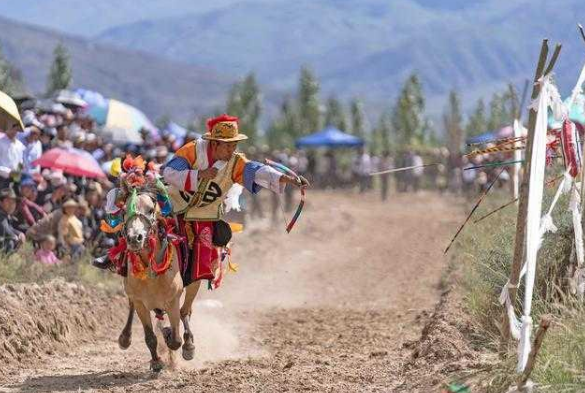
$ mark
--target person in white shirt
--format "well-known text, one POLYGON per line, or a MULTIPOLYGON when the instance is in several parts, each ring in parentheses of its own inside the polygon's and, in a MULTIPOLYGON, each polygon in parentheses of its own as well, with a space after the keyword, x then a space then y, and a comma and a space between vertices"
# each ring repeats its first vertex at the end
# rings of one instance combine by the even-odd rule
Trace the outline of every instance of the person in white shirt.
POLYGON ((4 188, 10 185, 10 182, 17 178, 21 173, 23 167, 25 146, 16 136, 21 129, 18 124, 14 124, 11 128, 5 131, 5 135, 0 138, 0 187, 4 188))
POLYGON ((43 152, 42 143, 40 142, 40 138, 41 130, 35 126, 29 126, 25 131, 25 149, 23 157, 24 172, 29 174, 36 173, 40 172, 40 167, 32 165, 32 162, 36 160, 41 156, 43 152))

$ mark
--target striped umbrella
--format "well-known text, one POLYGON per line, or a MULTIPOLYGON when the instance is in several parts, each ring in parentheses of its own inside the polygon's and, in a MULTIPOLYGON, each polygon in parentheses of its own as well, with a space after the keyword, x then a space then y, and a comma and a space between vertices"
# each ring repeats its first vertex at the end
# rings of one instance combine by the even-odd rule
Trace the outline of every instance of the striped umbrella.
POLYGON ((107 138, 111 139, 114 143, 125 144, 142 144, 143 142, 140 132, 143 129, 148 130, 154 138, 158 137, 158 132, 156 128, 143 112, 133 106, 114 99, 105 99, 101 94, 86 90, 77 90, 77 92, 88 104, 87 112, 98 124, 102 126, 102 135, 107 138))

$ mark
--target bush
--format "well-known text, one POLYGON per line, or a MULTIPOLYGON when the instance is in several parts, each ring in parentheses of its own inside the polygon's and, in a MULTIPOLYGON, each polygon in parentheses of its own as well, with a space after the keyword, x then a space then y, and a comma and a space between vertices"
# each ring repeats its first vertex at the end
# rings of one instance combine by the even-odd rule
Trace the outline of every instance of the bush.
POLYGON ((119 278, 113 273, 101 270, 91 266, 89 253, 77 260, 57 265, 45 265, 39 262, 35 261, 34 253, 31 247, 27 245, 25 248, 16 253, 9 256, 0 256, 0 284, 11 283, 42 283, 58 278, 70 282, 81 283, 90 286, 97 286, 113 292, 122 290, 122 288, 119 278))
MULTIPOLYGON (((557 322, 549 330, 538 358, 537 365, 531 378, 542 387, 538 391, 584 391, 585 384, 585 307, 569 294, 567 276, 573 244, 572 216, 568 209, 568 196, 562 196, 553 214, 553 220, 558 228, 558 232, 546 234, 539 254, 533 300, 532 316, 536 326, 543 313, 555 315, 557 322)), ((471 316, 478 334, 472 338, 474 346, 495 352, 500 349, 500 328, 504 308, 499 304, 499 295, 509 276, 513 253, 517 209, 511 206, 477 224, 470 224, 458 243, 455 261, 462 264, 463 273, 460 282, 464 292, 466 310, 471 316)), ((515 378, 516 343, 512 344, 509 351, 498 365, 487 373, 486 377, 490 382, 490 392, 505 392, 515 378)), ((506 202, 509 196, 491 197, 491 202, 478 213, 477 217, 506 202)), ((518 292, 517 307, 523 303, 523 284, 518 292)), ((548 207, 553 197, 548 194, 542 209, 548 207)), ((516 308, 520 313, 521 307, 516 308)))

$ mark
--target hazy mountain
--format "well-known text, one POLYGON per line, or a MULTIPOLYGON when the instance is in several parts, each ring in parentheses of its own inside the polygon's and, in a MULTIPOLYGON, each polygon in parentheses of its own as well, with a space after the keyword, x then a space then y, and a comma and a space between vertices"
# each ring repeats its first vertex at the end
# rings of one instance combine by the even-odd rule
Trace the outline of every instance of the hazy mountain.
POLYGON ((231 79, 202 68, 161 59, 147 54, 118 49, 38 28, 16 23, 0 18, 0 44, 6 57, 23 72, 29 91, 36 93, 44 91, 49 67, 52 60, 52 51, 58 42, 62 42, 69 49, 72 62, 74 86, 96 90, 107 96, 119 99, 137 106, 154 119, 164 114, 168 114, 179 120, 190 120, 194 113, 205 114, 223 104, 227 90, 232 83, 231 79))
POLYGON ((106 29, 120 25, 145 20, 176 16, 188 13, 202 13, 224 7, 243 0, 103 0, 91 1, 69 0, 0 0, 0 15, 9 18, 78 35, 89 37, 96 35, 106 29))
MULTIPOLYGON (((294 0, 222 0, 211 2, 180 0, 146 0, 137 8, 132 0, 88 2, 69 0, 21 0, 11 7, 14 17, 88 35, 100 31, 96 41, 144 52, 238 76, 254 70, 267 90, 282 92, 294 89, 300 65, 311 65, 321 79, 325 95, 334 92, 344 97, 360 95, 379 109, 393 98, 407 75, 416 70, 421 75, 433 112, 441 111, 445 95, 452 87, 462 91, 467 108, 480 96, 491 94, 509 81, 521 84, 524 79, 532 76, 542 37, 549 37, 552 43, 560 40, 565 45, 557 69, 557 78, 565 91, 571 88, 585 57, 585 48, 575 28, 582 6, 580 0, 558 0, 554 2, 542 0, 294 0), (49 20, 43 17, 58 5, 65 11, 52 11, 61 19, 49 20)), ((0 0, 0 13, 8 7, 0 0)))

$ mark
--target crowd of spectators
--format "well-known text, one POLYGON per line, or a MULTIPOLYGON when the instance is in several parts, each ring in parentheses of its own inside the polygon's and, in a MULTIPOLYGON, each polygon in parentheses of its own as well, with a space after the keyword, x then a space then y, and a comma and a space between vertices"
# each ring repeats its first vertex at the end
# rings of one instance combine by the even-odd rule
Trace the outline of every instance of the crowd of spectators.
MULTIPOLYGON (((56 100, 38 106, 20 102, 24 131, 18 125, 4 131, 0 136, 0 250, 11 254, 27 241, 34 245, 38 260, 48 264, 58 263, 62 259, 75 258, 88 250, 98 254, 114 242, 99 230, 104 214, 105 195, 115 181, 112 177, 93 179, 71 176, 59 170, 38 167, 33 163, 45 152, 54 147, 81 149, 90 154, 108 174, 111 161, 128 153, 140 154, 146 159, 163 166, 180 146, 198 137, 190 131, 180 140, 172 132, 159 131, 154 138, 151 130, 142 129, 142 144, 117 145, 103 138, 99 127, 82 106, 56 100)), ((468 160, 453 156, 444 148, 419 154, 409 149, 396 155, 389 152, 373 155, 363 148, 356 150, 271 150, 267 147, 247 146, 243 143, 242 148, 249 158, 262 162, 267 158, 283 163, 309 180, 315 188, 352 190, 362 193, 377 189, 385 202, 394 192, 417 192, 424 188, 441 192, 472 193, 485 188, 493 172, 485 168, 470 169, 482 163, 481 156, 468 160), (372 177, 370 173, 411 166, 415 169, 372 177), (422 168, 427 163, 437 164, 422 168)), ((293 188, 288 187, 282 200, 275 194, 270 196, 270 207, 258 196, 246 194, 244 204, 248 219, 264 218, 268 207, 273 221, 278 220, 280 203, 287 212, 294 208, 293 188)), ((500 175, 502 186, 509 178, 507 172, 500 175)))

